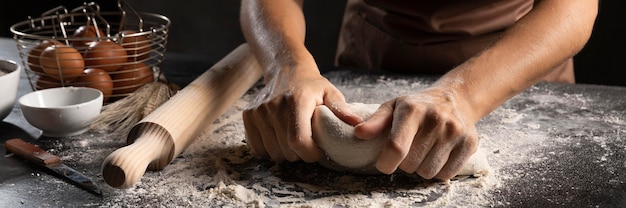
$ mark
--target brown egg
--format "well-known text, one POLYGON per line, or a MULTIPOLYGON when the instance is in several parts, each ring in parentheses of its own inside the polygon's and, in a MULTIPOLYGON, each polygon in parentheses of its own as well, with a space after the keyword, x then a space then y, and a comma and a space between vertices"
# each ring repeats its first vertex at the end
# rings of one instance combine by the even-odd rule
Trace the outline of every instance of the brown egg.
POLYGON ((105 71, 100 69, 94 68, 88 68, 83 71, 83 73, 76 81, 75 85, 78 86, 94 88, 100 90, 103 94, 105 103, 108 100, 112 94, 113 88, 113 82, 111 76, 105 71))
MULTIPOLYGON (((63 84, 58 80, 52 78, 44 74, 43 74, 38 77, 36 82, 35 87, 38 90, 48 89, 50 88, 63 87, 63 84)), ((69 85, 69 83, 64 83, 67 85, 69 85)))
POLYGON ((92 25, 88 25, 90 26, 83 25, 85 26, 81 26, 75 30, 72 36, 73 40, 71 44, 76 48, 81 51, 87 48, 90 42, 96 41, 98 37, 106 37, 104 33, 103 33, 101 29, 97 29, 92 25))
POLYGON ((128 62, 142 62, 147 60, 150 56, 151 48, 151 43, 147 36, 142 35, 138 35, 138 33, 134 31, 130 30, 125 30, 120 32, 120 45, 125 48, 128 56, 128 62))
POLYGON ((30 69, 38 74, 44 73, 39 60, 41 54, 47 47, 52 45, 55 44, 62 44, 62 43, 56 40, 52 39, 48 39, 42 41, 30 50, 28 54, 27 62, 30 69))
POLYGON ((136 64, 130 64, 125 66, 117 72, 111 75, 114 81, 114 91, 113 93, 117 95, 131 93, 133 92, 142 86, 153 81, 154 80, 153 73, 150 67, 145 64, 140 62, 136 64))
POLYGON ((75 49, 66 45, 62 44, 58 44, 56 45, 52 45, 47 47, 42 53, 39 60, 44 72, 52 78, 59 80, 67 81, 71 81, 76 79, 83 71, 85 64, 83 58, 79 52, 75 49))
POLYGON ((97 42, 92 42, 87 49, 84 54, 85 62, 86 67, 91 68, 98 68, 108 72, 113 72, 119 69, 126 63, 127 57, 126 51, 123 47, 116 43, 111 41, 99 41, 97 42))

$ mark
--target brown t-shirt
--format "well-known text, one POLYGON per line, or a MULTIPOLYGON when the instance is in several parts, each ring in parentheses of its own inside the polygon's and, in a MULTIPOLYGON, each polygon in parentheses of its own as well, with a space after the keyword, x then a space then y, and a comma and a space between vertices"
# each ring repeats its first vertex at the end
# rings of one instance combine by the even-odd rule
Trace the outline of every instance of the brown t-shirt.
POLYGON ((348 0, 345 13, 337 51, 336 64, 344 66, 355 66, 363 68, 380 68, 393 71, 410 72, 430 72, 439 73, 447 71, 471 57, 495 41, 501 32, 513 24, 531 10, 534 0, 381 0, 348 0))

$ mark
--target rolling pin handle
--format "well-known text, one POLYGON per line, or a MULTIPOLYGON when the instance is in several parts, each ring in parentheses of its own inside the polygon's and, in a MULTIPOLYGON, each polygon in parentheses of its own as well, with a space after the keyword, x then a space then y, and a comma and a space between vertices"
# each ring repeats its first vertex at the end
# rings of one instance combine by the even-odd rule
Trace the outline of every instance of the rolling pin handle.
POLYGON ((242 44, 182 89, 173 97, 140 121, 130 132, 128 138, 129 145, 114 152, 105 159, 102 168, 102 172, 104 179, 110 186, 118 188, 129 188, 140 179, 147 169, 153 170, 162 169, 194 141, 206 127, 216 120, 256 83, 262 76, 263 71, 246 44, 242 44))
POLYGON ((163 152, 170 152, 170 156, 173 154, 173 143, 167 131, 161 128, 147 128, 147 130, 142 131, 132 144, 115 151, 108 156, 103 163, 102 170, 103 177, 107 184, 115 188, 129 188, 139 181, 149 167, 153 169, 163 168, 169 161, 170 157, 164 158, 162 155, 163 152))

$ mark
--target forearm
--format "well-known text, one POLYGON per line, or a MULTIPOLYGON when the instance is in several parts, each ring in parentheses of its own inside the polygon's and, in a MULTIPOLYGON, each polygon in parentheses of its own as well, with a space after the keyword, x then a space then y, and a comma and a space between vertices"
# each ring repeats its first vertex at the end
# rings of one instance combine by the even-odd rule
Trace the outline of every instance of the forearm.
POLYGON ((536 83, 552 69, 580 51, 590 37, 597 12, 598 0, 567 1, 559 0, 545 0, 536 4, 534 9, 505 32, 502 37, 491 46, 482 52, 443 76, 435 85, 450 88, 455 95, 463 98, 474 113, 471 120, 477 121, 510 98, 536 83))
POLYGON ((304 45, 305 31, 305 23, 302 8, 302 0, 243 0, 241 16, 242 28, 245 37, 260 64, 266 70, 264 75, 266 85, 255 99, 243 113, 243 119, 246 132, 246 138, 255 155, 264 156, 269 156, 276 161, 295 161, 300 159, 306 162, 317 162, 325 155, 312 138, 311 119, 316 106, 321 105, 329 105, 337 117, 354 125, 363 119, 350 113, 342 93, 321 75, 312 56, 304 45))
MULTIPOLYGON (((305 35, 305 22, 302 10, 302 0, 242 0, 241 18, 242 30, 246 40, 252 49, 261 65, 265 70, 264 76, 267 80, 280 72, 289 72, 301 66, 316 66, 312 56, 305 47, 304 43, 305 35)), ((318 69, 309 67, 301 70, 312 70, 317 73, 319 73, 318 69)))

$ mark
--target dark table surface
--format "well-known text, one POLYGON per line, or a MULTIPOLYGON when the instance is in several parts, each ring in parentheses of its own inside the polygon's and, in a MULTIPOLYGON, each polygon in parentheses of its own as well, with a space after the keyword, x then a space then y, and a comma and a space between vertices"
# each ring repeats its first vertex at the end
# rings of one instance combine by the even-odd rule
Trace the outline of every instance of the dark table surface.
MULTIPOLYGON (((481 139, 481 148, 486 148, 493 171, 482 182, 478 201, 466 199, 467 203, 444 203, 443 206, 517 206, 544 207, 556 205, 570 207, 626 207, 626 88, 594 85, 539 83, 506 103, 479 122, 478 129, 481 139)), ((110 207, 143 206, 236 206, 240 204, 223 201, 210 191, 222 186, 191 179, 172 181, 166 178, 183 177, 180 172, 196 166, 193 158, 198 151, 190 150, 162 171, 146 173, 142 183, 129 190, 119 190, 108 187, 99 172, 101 161, 106 155, 93 155, 92 152, 110 152, 124 144, 123 138, 106 142, 85 142, 108 139, 107 135, 91 132, 71 138, 43 138, 40 131, 27 124, 16 104, 10 115, 0 123, 0 142, 17 136, 58 154, 75 157, 64 158, 69 165, 92 177, 104 191, 104 197, 97 197, 64 182, 14 156, 6 156, 4 146, 0 145, 0 184, 0 207, 43 207, 104 206, 110 207), (155 186, 171 187, 173 182, 184 185, 187 180, 194 184, 180 194, 152 191, 155 186)), ((225 148, 222 162, 202 164, 208 166, 207 173, 215 173, 213 164, 225 163, 230 176, 237 175, 232 183, 253 191, 260 197, 256 204, 271 206, 307 204, 340 196, 360 198, 365 193, 364 202, 376 197, 373 192, 380 193, 395 205, 402 206, 407 200, 407 189, 420 189, 402 184, 402 177, 379 185, 365 185, 357 191, 306 192, 312 186, 336 187, 328 181, 318 180, 323 173, 326 179, 339 179, 334 173, 310 164, 294 163, 279 171, 267 161, 232 156, 241 154, 238 148, 225 148), (247 160, 241 163, 231 162, 233 157, 247 160), (269 178, 278 178, 276 184, 266 182, 269 178), (282 200, 287 195, 296 200, 282 200)), ((433 81, 434 77, 414 77, 386 74, 372 74, 343 70, 324 74, 345 94, 348 101, 380 103, 396 95, 422 89, 433 81)), ((184 55, 168 54, 162 68, 174 81, 183 86, 211 65, 184 55), (188 68, 187 72, 183 71, 181 67, 188 68)), ((476 195, 472 189, 454 190, 450 187, 426 194, 423 200, 408 199, 410 206, 442 206, 426 202, 440 201, 443 196, 464 198, 476 195)), ((13 39, 0 39, 0 58, 19 60, 13 39)), ((32 91, 23 74, 17 97, 32 91)), ((348 204, 336 202, 319 203, 340 207, 363 206, 358 202, 348 204)), ((376 178, 352 176, 367 181, 379 181, 386 178, 376 178)), ((230 122, 241 128, 240 119, 235 116, 230 122)), ((473 184, 478 182, 461 180, 454 185, 473 184)), ((241 129, 236 134, 240 140, 243 133, 241 129)))

